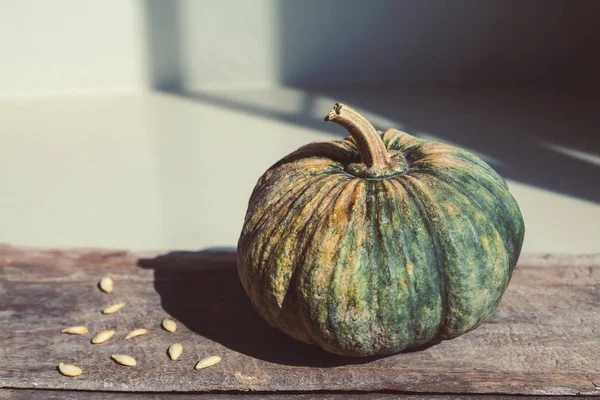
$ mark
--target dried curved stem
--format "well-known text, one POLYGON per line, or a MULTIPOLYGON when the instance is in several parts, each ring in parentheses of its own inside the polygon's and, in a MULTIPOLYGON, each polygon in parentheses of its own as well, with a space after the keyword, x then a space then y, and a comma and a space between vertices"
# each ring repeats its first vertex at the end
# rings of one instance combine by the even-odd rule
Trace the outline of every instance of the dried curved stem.
POLYGON ((364 116, 347 105, 337 103, 325 118, 325 122, 330 121, 342 126, 349 132, 356 142, 358 149, 367 168, 375 170, 383 170, 393 168, 394 165, 382 140, 381 137, 373 126, 364 116))

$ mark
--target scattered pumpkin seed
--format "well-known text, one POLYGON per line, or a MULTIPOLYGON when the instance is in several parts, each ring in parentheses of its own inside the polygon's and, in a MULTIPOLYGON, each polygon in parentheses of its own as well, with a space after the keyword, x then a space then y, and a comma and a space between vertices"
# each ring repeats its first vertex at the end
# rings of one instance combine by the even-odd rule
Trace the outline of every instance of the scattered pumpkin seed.
POLYGON ((143 335, 148 333, 149 332, 145 329, 137 329, 128 333, 125 337, 125 339, 129 339, 138 336, 143 335))
POLYGON ((75 335, 79 335, 88 333, 88 329, 84 326, 72 326, 74 327, 69 327, 61 330, 62 333, 65 333, 75 335))
POLYGON ((162 321, 162 325, 164 329, 170 332, 175 332, 177 328, 177 325, 173 320, 169 319, 165 319, 162 321))
POLYGON ((119 364, 126 366, 134 366, 137 364, 136 360, 132 357, 128 355, 116 354, 118 355, 112 355, 111 358, 116 362, 119 364))
POLYGON ((200 361, 196 364, 195 369, 198 370, 212 366, 219 363, 221 361, 221 357, 219 356, 211 356, 206 358, 205 358, 200 361))
POLYGON ((122 309, 125 305, 125 303, 120 303, 113 305, 106 308, 101 312, 104 314, 111 314, 116 312, 122 309))
POLYGON ((177 360, 180 355, 182 354, 183 348, 181 344, 177 343, 175 343, 169 347, 168 351, 169 357, 170 355, 171 360, 177 360))
POLYGON ((111 293, 113 291, 113 287, 114 285, 113 280, 109 277, 103 277, 100 282, 99 285, 101 290, 107 293, 111 293))
POLYGON ((59 363, 58 367, 61 374, 65 375, 66 376, 73 377, 78 376, 82 374, 82 369, 77 366, 71 364, 59 363))
POLYGON ((91 343, 95 344, 99 344, 105 342, 114 336, 115 332, 114 330, 105 330, 107 331, 102 331, 95 335, 93 339, 92 338, 91 343))

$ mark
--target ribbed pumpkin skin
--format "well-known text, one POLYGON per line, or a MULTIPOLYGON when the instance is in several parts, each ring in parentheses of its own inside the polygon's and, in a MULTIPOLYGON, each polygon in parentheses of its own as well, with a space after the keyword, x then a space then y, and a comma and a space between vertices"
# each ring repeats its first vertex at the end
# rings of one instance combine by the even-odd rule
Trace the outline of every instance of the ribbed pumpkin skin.
POLYGON ((378 179, 356 177, 346 172, 346 165, 361 159, 352 137, 329 143, 336 156, 326 158, 317 147, 306 146, 275 164, 259 180, 252 194, 238 246, 238 271, 244 288, 258 312, 272 325, 301 341, 316 344, 329 352, 350 356, 390 354, 435 340, 453 338, 477 327, 495 311, 509 282, 523 243, 524 224, 518 207, 502 178, 478 157, 453 146, 421 140, 397 130, 388 130, 381 138, 397 160, 404 159, 409 168, 405 173, 378 179))

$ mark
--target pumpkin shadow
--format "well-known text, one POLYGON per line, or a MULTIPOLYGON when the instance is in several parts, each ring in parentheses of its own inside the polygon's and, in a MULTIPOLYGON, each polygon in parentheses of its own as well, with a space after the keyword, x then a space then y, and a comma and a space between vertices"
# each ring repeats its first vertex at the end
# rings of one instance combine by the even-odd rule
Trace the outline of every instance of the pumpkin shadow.
POLYGON ((289 337, 266 323, 255 311, 244 291, 238 276, 236 262, 236 251, 231 249, 211 249, 200 251, 175 251, 152 258, 139 259, 137 263, 139 267, 154 270, 154 286, 161 299, 161 304, 164 310, 193 332, 219 343, 228 348, 251 357, 278 364, 319 367, 333 367, 342 365, 367 363, 383 357, 351 358, 328 353, 316 346, 303 343, 289 337))

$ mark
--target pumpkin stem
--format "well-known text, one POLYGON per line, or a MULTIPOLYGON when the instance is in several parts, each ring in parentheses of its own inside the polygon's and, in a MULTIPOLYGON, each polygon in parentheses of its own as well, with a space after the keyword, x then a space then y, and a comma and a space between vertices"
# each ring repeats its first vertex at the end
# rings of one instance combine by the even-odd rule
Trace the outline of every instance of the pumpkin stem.
POLYGON ((330 121, 342 126, 349 132, 356 142, 359 151, 364 163, 369 170, 376 171, 383 171, 396 168, 389 155, 382 138, 372 124, 361 114, 347 105, 336 103, 333 108, 325 118, 325 122, 330 121))

